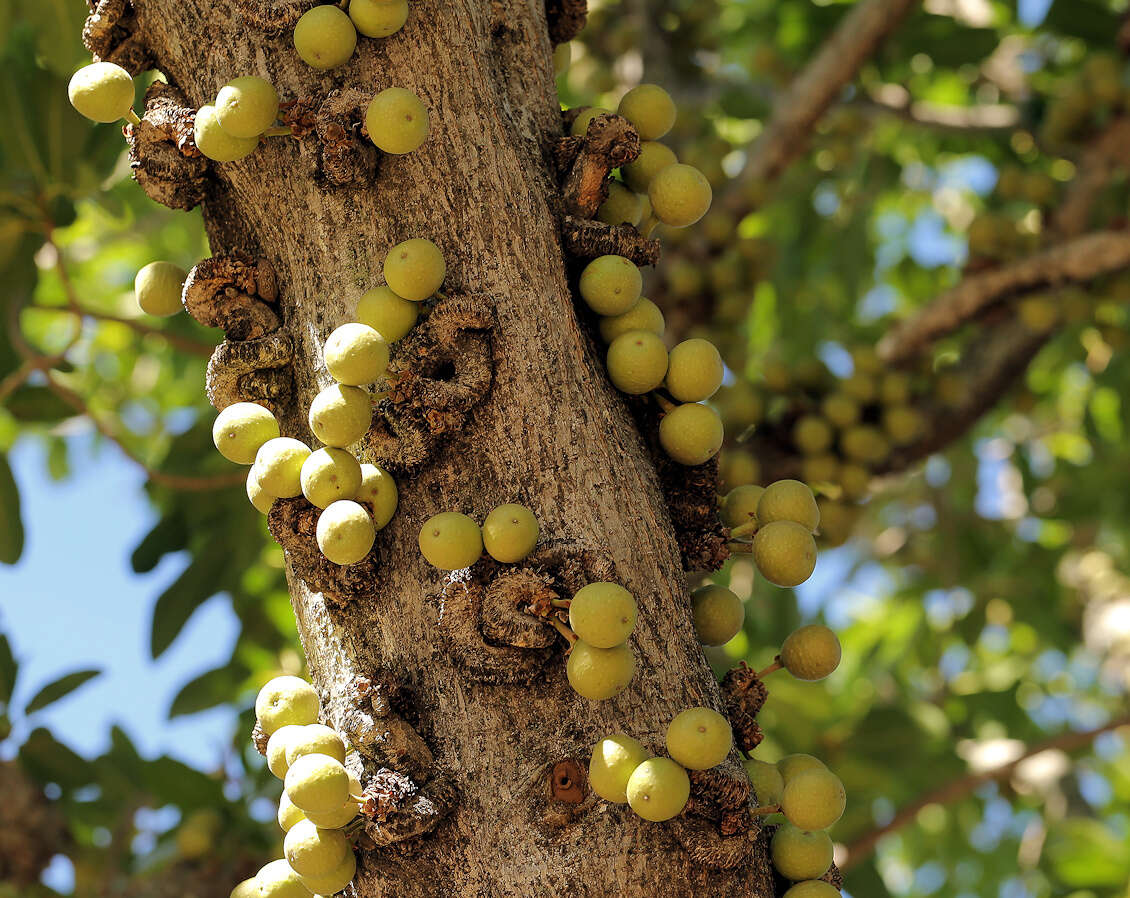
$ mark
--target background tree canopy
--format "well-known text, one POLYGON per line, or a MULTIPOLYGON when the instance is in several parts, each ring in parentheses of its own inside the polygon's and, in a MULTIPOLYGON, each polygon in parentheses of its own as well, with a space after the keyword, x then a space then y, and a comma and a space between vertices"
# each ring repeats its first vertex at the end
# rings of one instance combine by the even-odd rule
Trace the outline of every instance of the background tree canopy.
MULTIPOLYGON (((838 630, 845 650, 841 671, 820 685, 774 682, 761 758, 808 751, 826 759, 847 785, 849 810, 833 832, 849 895, 1130 896, 1130 524, 1127 327, 1130 300, 1126 222, 1130 160, 1130 33, 1120 0, 939 0, 901 5, 859 63, 829 52, 830 104, 813 103, 808 67, 866 3, 796 0, 596 0, 558 83, 563 107, 615 104, 638 81, 663 83, 680 104, 672 148, 712 178, 716 205, 701 227, 675 238, 644 289, 666 312, 672 336, 707 335, 724 350, 728 386, 718 400, 730 435, 721 463, 728 486, 798 475, 818 486, 826 516, 816 576, 795 592, 768 585, 740 555, 712 577, 748 598, 745 631, 711 656, 719 675, 739 661, 761 670, 796 624, 822 617, 838 630), (906 440, 864 464, 864 489, 842 477, 845 449, 801 453, 801 422, 873 365, 874 346, 908 366, 874 368, 883 396, 858 402, 892 433, 884 408, 911 408, 906 440), (815 120, 787 121, 808 102, 815 120)), ((280 551, 244 495, 241 475, 214 452, 203 385, 206 360, 218 337, 185 316, 153 320, 136 309, 131 285, 138 267, 161 258, 188 268, 208 252, 199 216, 157 207, 132 183, 119 125, 89 125, 68 106, 66 79, 88 56, 79 39, 84 0, 0 0, 0 20, 11 23, 0 48, 0 315, 0 561, 16 567, 0 571, 0 785, 0 895, 219 895, 279 850, 273 805, 279 786, 248 742, 251 696, 270 674, 302 670, 280 551), (221 721, 227 743, 185 760, 136 748, 144 734, 117 725, 85 754, 45 723, 44 711, 74 708, 99 669, 75 669, 46 633, 20 632, 13 609, 67 591, 65 603, 111 607, 123 599, 88 580, 79 591, 66 559, 33 570, 22 558, 26 532, 48 538, 59 521, 28 514, 29 491, 46 490, 45 478, 82 481, 124 458, 141 473, 155 524, 139 539, 115 544, 154 601, 121 613, 147 617, 152 659, 167 654, 204 604, 222 594, 239 626, 230 659, 186 678, 165 711, 173 719, 233 708, 221 721), (30 683, 20 668, 45 655, 58 678, 30 683), (16 451, 35 461, 17 479, 7 459, 16 451)), ((97 531, 108 509, 82 504, 50 510, 97 531)))

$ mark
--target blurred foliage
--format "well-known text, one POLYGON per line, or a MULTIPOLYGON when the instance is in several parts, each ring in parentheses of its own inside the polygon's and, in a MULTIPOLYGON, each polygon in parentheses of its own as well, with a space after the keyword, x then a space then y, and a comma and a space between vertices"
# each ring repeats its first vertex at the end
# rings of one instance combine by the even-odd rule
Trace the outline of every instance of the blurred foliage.
MULTIPOLYGON (((934 0, 919 8, 870 61, 778 185, 745 184, 738 175, 776 97, 836 25, 849 4, 806 0, 593 0, 591 17, 559 82, 563 105, 614 105, 640 79, 668 86, 682 110, 670 145, 711 176, 716 208, 695 230, 664 234, 667 255, 647 286, 675 329, 717 340, 735 377, 774 402, 771 370, 803 371, 818 359, 841 377, 851 372, 850 348, 873 343, 897 320, 955 282, 967 266, 988 264, 1038 247, 1088 140, 1124 108, 1130 85, 1115 46, 1124 4, 1094 0, 1014 3, 997 0, 934 0), (915 119, 913 103, 955 114, 992 105, 1016 115, 1015 127, 942 127, 915 119)), ((794 593, 755 582, 749 562, 736 560, 714 578, 749 597, 746 630, 710 656, 719 674, 740 660, 764 668, 797 623, 821 617, 842 635, 845 663, 828 682, 805 685, 774 674, 759 758, 800 751, 821 755, 844 779, 851 800, 833 836, 848 847, 921 796, 1019 756, 1026 746, 1126 715, 1130 655, 1130 496, 1122 487, 1130 462, 1123 403, 1130 393, 1125 282, 1107 278, 1055 316, 1056 332, 1013 392, 965 438, 901 476, 887 477, 857 511, 838 548, 824 548, 814 579, 794 593)), ((5 456, 18 439, 42 443, 53 477, 71 477, 75 435, 89 432, 90 414, 149 470, 203 477, 232 471, 211 448, 201 351, 217 339, 185 316, 150 320, 132 302, 132 275, 155 258, 189 267, 207 251, 200 217, 155 207, 130 180, 118 126, 83 123, 66 103, 65 79, 85 57, 79 39, 83 0, 0 0, 7 31, 0 52, 0 299, 0 562, 15 563, 24 542, 19 495, 5 456), (49 370, 16 377, 29 354, 60 357, 49 370), (78 415, 53 384, 79 395, 88 414, 78 415)), ((277 785, 247 743, 249 695, 270 672, 300 668, 280 554, 239 488, 176 491, 151 480, 146 488, 160 519, 131 555, 140 576, 174 552, 191 561, 153 605, 151 652, 160 656, 207 598, 226 593, 243 629, 230 661, 184 685, 168 713, 183 716, 233 702, 244 712, 227 751, 210 770, 194 770, 167 757, 144 759, 119 728, 102 757, 82 758, 36 723, 36 713, 97 674, 81 670, 38 688, 25 708, 9 706, 19 667, 0 636, 0 744, 30 803, 51 808, 21 858, 0 858, 0 896, 55 894, 33 880, 54 852, 72 859, 77 895, 218 894, 263 859, 278 836, 260 799, 277 795, 277 785)), ((1039 753, 1005 777, 926 805, 848 871, 847 892, 870 898, 903 895, 1108 898, 1130 894, 1130 752, 1124 732, 1104 735, 1074 751, 1039 753)), ((1094 209, 1092 224, 1123 225, 1128 198, 1125 175, 1117 175, 1094 209)), ((933 360, 959 359, 964 333, 935 346, 933 360)))

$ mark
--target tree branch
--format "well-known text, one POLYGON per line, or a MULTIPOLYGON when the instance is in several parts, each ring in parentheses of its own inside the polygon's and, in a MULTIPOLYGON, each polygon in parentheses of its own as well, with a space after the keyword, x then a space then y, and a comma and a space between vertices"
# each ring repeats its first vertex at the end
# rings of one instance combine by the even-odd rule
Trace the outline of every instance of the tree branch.
POLYGON ((1009 762, 982 772, 965 775, 924 794, 901 808, 888 823, 856 839, 848 845, 846 860, 838 865, 843 872, 857 865, 872 853, 881 839, 913 822, 922 809, 933 804, 949 804, 970 794, 985 783, 1009 777, 1022 762, 1046 751, 1057 750, 1070 753, 1089 746, 1101 735, 1130 724, 1130 714, 1115 719, 1102 726, 1086 731, 1068 731, 1030 746, 1017 758, 1009 762))
POLYGON ((204 491, 231 487, 244 482, 246 475, 241 472, 220 475, 200 476, 169 474, 152 468, 126 445, 119 435, 107 424, 91 411, 81 396, 61 383, 48 371, 46 375, 48 388, 79 414, 87 417, 101 435, 115 444, 129 460, 141 468, 152 482, 173 489, 185 491, 204 491))
POLYGON ((895 30, 918 0, 861 0, 845 16, 817 53, 775 103, 770 121, 751 149, 750 157, 741 178, 744 183, 772 183, 805 150, 812 127, 836 99, 845 85, 851 81, 885 38, 895 30))
POLYGON ((1130 231, 1102 231, 1071 240, 1024 258, 965 278, 955 287, 943 293, 914 316, 884 337, 877 348, 887 363, 897 364, 911 358, 926 345, 977 317, 995 303, 1011 294, 1019 294, 1041 287, 1088 281, 1102 275, 1130 266, 1130 231))
POLYGON ((862 98, 853 105, 891 115, 915 125, 944 133, 993 135, 1014 130, 1020 122, 1020 115, 1017 108, 1010 104, 977 104, 969 106, 943 105, 926 101, 915 101, 903 86, 895 84, 884 84, 870 91, 868 98, 862 98))

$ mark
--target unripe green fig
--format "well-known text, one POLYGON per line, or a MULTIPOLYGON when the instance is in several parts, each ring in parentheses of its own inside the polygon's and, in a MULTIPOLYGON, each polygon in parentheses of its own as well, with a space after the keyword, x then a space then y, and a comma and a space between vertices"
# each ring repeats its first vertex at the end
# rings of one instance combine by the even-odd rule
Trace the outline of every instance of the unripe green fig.
MULTIPOLYGON (((356 874, 356 856, 352 851, 348 851, 342 864, 330 874, 323 876, 311 877, 303 876, 299 878, 306 890, 320 896, 331 896, 345 889, 353 879, 356 874)), ((305 898, 309 898, 308 894, 305 898)))
POLYGON ((606 364, 610 379, 617 389, 630 395, 639 395, 655 389, 662 383, 668 368, 668 352, 662 340, 653 333, 641 330, 624 333, 611 342, 606 355, 606 364))
POLYGON ((230 81, 222 87, 217 95, 215 105, 217 118, 222 128, 232 137, 248 139, 257 138, 273 125, 278 114, 279 100, 277 91, 270 82, 255 76, 242 76, 230 81))
POLYGON ((673 398, 680 402, 698 402, 711 398, 721 385, 724 373, 724 365, 718 349, 708 340, 693 337, 678 344, 670 351, 670 359, 666 376, 666 386, 673 398))
POLYGON ((257 480, 263 491, 276 498, 291 498, 301 494, 301 472, 303 464, 310 454, 309 448, 303 442, 287 437, 276 437, 262 444, 256 454, 253 469, 257 480))
POLYGON ((409 6, 407 0, 350 0, 348 10, 349 17, 360 34, 373 38, 382 38, 390 36, 400 30, 406 22, 409 14, 409 6))
POLYGON ((510 503, 498 506, 487 515, 481 528, 483 545, 488 554, 497 561, 504 563, 516 563, 526 558, 536 546, 539 535, 539 528, 536 516, 527 508, 519 504, 510 503))
POLYGON ((600 701, 614 697, 627 687, 635 673, 635 657, 628 645, 620 645, 610 648, 597 648, 579 639, 573 646, 567 661, 567 678, 573 690, 583 697, 593 701, 600 701))
POLYGON ((687 403, 678 406, 666 414, 660 422, 659 434, 660 442, 667 455, 680 464, 691 466, 703 464, 717 454, 722 445, 724 434, 721 420, 713 409, 697 403, 687 403))
POLYGON ((741 629, 744 623, 745 613, 744 605, 738 596, 727 588, 714 584, 709 584, 692 592, 692 615, 695 632, 699 642, 704 645, 719 646, 729 642, 741 629))
POLYGON ((257 878, 251 878, 237 884, 230 894, 229 898, 259 898, 261 893, 257 878))
POLYGON ((256 469, 252 466, 249 470, 246 481, 246 490, 249 501, 263 515, 269 514, 275 498, 265 491, 259 481, 256 469))
POLYGON ((110 62, 97 62, 83 67, 72 75, 68 87, 68 96, 73 107, 86 118, 98 123, 111 123, 126 117, 131 113, 135 96, 135 90, 132 76, 122 67, 110 62))
POLYGON ((605 316, 621 315, 633 308, 640 299, 642 288, 642 276, 637 266, 625 257, 614 255, 604 255, 593 260, 587 264, 580 277, 579 288, 582 298, 597 314, 605 316))
POLYGON ((335 383, 320 392, 312 401, 309 413, 309 423, 311 430, 320 441, 331 447, 343 448, 361 439, 372 424, 372 399, 369 393, 357 387, 335 383))
POLYGON ((871 477, 866 468, 855 464, 841 464, 838 473, 837 480, 844 492, 846 499, 861 499, 868 493, 871 477))
POLYGON ((618 337, 630 331, 640 330, 650 332, 662 338, 665 330, 665 320, 662 312, 656 304, 642 295, 638 302, 629 310, 619 315, 602 317, 599 326, 602 339, 607 343, 611 343, 618 337))
POLYGON ((554 73, 559 76, 568 70, 569 65, 571 61, 572 51, 571 43, 567 42, 556 46, 553 53, 554 73))
MULTIPOLYGON (((307 819, 301 810, 296 807, 284 791, 281 796, 277 816, 277 820, 280 827, 284 833, 288 832, 295 824, 302 820, 307 819)), ((356 809, 356 803, 354 802, 354 806, 356 809)))
POLYGON ((636 740, 624 734, 614 734, 598 741, 593 749, 588 769, 589 785, 598 796, 614 803, 627 803, 626 787, 630 776, 639 765, 651 757, 650 753, 636 740))
POLYGON ((747 452, 732 450, 728 450, 722 453, 719 462, 719 481, 721 485, 737 486, 742 485, 754 485, 761 477, 760 467, 757 461, 747 452))
POLYGON ((925 428, 925 423, 921 414, 913 407, 906 405, 892 405, 883 411, 882 419, 883 429, 896 446, 905 446, 912 443, 921 436, 925 428))
MULTIPOLYGON (((365 126, 371 141, 383 152, 396 155, 411 153, 419 148, 426 140, 430 132, 430 118, 427 108, 416 94, 404 88, 391 87, 379 92, 366 109, 365 126)), ((406 294, 390 282, 390 286, 399 294, 408 299, 415 298, 406 294)))
POLYGON ((725 526, 732 529, 758 520, 757 515, 757 507, 765 488, 752 484, 745 484, 734 488, 727 493, 723 500, 720 512, 720 518, 725 526))
POLYGON ((819 524, 819 511, 814 495, 809 487, 799 481, 787 479, 774 482, 765 489, 758 503, 757 518, 759 524, 763 525, 778 521, 791 521, 801 525, 811 532, 816 530, 819 524))
POLYGON ((676 116, 676 107, 670 95, 662 88, 653 84, 641 84, 627 92, 620 101, 617 112, 634 126, 641 140, 658 140, 668 133, 674 124, 676 116))
POLYGON ((594 582, 582 587, 574 596, 569 607, 569 624, 575 634, 589 645, 601 649, 609 649, 625 643, 634 629, 637 617, 637 604, 631 593, 618 584, 607 582, 594 582))
POLYGON ((702 770, 712 768, 723 762, 732 748, 732 731, 727 719, 714 710, 704 707, 696 707, 682 711, 670 722, 666 734, 667 753, 678 763, 687 769, 702 770))
POLYGON ((267 409, 257 404, 248 402, 236 402, 221 410, 214 422, 212 430, 213 440, 218 451, 228 460, 238 464, 253 464, 260 448, 268 441, 280 437, 279 425, 274 415, 267 409))
POLYGON ((361 483, 354 498, 358 502, 365 502, 372 506, 372 515, 375 528, 380 531, 389 523, 394 515, 398 504, 398 491, 396 483, 390 474, 379 466, 370 464, 361 464, 361 483))
POLYGON ((639 224, 642 219, 642 206, 639 196, 635 193, 616 181, 610 181, 608 196, 598 209, 597 219, 609 225, 629 224, 634 226, 639 224))
POLYGON ((777 872, 787 879, 795 881, 814 880, 823 876, 831 866, 833 859, 833 844, 827 833, 822 831, 806 832, 787 822, 778 828, 771 841, 770 848, 772 862, 777 872))
POLYGON ((678 228, 690 226, 700 220, 710 208, 712 197, 710 183, 700 171, 692 166, 678 163, 661 169, 652 179, 648 188, 648 195, 655 217, 665 224, 678 228))
POLYGON ((281 676, 272 679, 262 687, 257 696, 255 704, 256 717, 262 730, 269 736, 285 725, 297 725, 302 726, 316 722, 320 708, 318 696, 312 685, 299 677, 291 676, 281 676))
POLYGON ((753 541, 753 559, 763 577, 769 582, 781 587, 794 587, 804 582, 811 576, 816 563, 817 551, 811 530, 793 521, 781 520, 761 525, 753 541))
POLYGON ((317 450, 310 454, 303 463, 300 476, 302 493, 310 503, 323 510, 339 499, 354 499, 360 487, 362 478, 361 467, 354 456, 346 450, 331 447, 317 450))
POLYGON ((266 756, 269 770, 279 779, 284 779, 289 765, 289 761, 286 756, 287 744, 290 740, 295 739, 303 730, 305 725, 288 724, 281 727, 270 735, 267 745, 266 756))
POLYGON ((433 296, 441 287, 446 274, 445 260, 439 248, 430 240, 423 238, 415 238, 399 243, 391 249, 384 262, 383 271, 387 284, 398 296, 411 301, 420 302, 433 296))
POLYGON ((326 340, 323 351, 323 356, 329 373, 337 382, 352 386, 370 385, 384 375, 389 359, 388 345, 380 333, 367 325, 355 322, 345 324, 335 329, 326 340))
POLYGON ((169 262, 157 261, 148 264, 139 270, 135 278, 135 295, 139 306, 145 313, 159 317, 168 317, 183 310, 182 299, 183 284, 187 277, 187 271, 169 262))
POLYGON ((585 109, 575 118, 571 127, 570 132, 571 136, 584 136, 592 119, 602 114, 611 114, 610 110, 600 107, 593 106, 585 109))
POLYGON ((482 533, 478 524, 469 516, 455 512, 443 512, 430 517, 422 526, 418 540, 421 552, 429 563, 441 570, 459 570, 469 567, 479 560, 483 551, 482 533))
POLYGON ((816 757, 808 754, 797 753, 783 757, 776 763, 776 767, 781 774, 785 784, 793 777, 802 772, 815 769, 826 770, 826 765, 816 757))
POLYGON ((353 55, 357 41, 357 30, 349 16, 335 5, 318 5, 309 10, 300 17, 294 28, 293 43, 301 59, 312 67, 321 70, 329 70, 346 63, 353 55))
POLYGON ((857 423, 861 413, 859 404, 852 396, 838 392, 828 394, 821 402, 821 415, 839 429, 844 429, 857 423))
POLYGON ((823 417, 816 415, 805 415, 798 419, 793 429, 792 436, 795 444, 802 454, 810 456, 819 454, 828 450, 832 443, 834 435, 831 427, 823 417))
POLYGON ((298 758, 290 765, 285 778, 285 790, 292 802, 305 813, 328 813, 338 810, 349 797, 350 784, 348 775, 343 765, 335 759, 326 755, 310 754, 298 758))
POLYGON ((842 898, 840 891, 830 884, 820 880, 809 880, 797 883, 785 892, 782 898, 842 898))
POLYGON ((344 862, 346 854, 351 850, 348 840, 340 831, 329 829, 320 829, 308 820, 299 822, 289 830, 284 840, 284 856, 295 873, 301 876, 322 876, 333 873, 344 862))
POLYGON ((798 773, 787 779, 781 800, 781 809, 790 823, 804 831, 824 830, 831 826, 841 817, 846 806, 846 793, 840 780, 828 770, 813 769, 798 773))
POLYGON ((388 286, 379 286, 364 293, 358 303, 355 315, 358 321, 374 329, 389 343, 402 339, 416 323, 419 313, 419 305, 399 296, 388 286))
POLYGON ((910 377, 907 373, 900 371, 891 371, 882 375, 879 386, 879 395, 882 402, 887 405, 902 405, 909 401, 911 393, 911 382, 910 377))
POLYGON ((306 815, 305 819, 322 829, 341 829, 350 823, 359 813, 359 805, 354 799, 348 798, 344 804, 336 811, 323 814, 314 814, 306 815))
POLYGON ((748 775, 758 803, 763 806, 771 806, 779 804, 784 785, 784 779, 776 766, 756 759, 748 759, 742 763, 748 775))
POLYGON ((671 819, 681 813, 689 799, 690 785, 686 771, 671 759, 659 757, 644 761, 634 770, 628 781, 626 795, 629 805, 638 816, 652 822, 660 822, 671 819))
POLYGON ((639 194, 649 195, 649 186, 656 175, 664 169, 678 162, 675 153, 663 144, 653 141, 643 141, 637 159, 621 167, 621 172, 629 188, 639 194))
POLYGON ((862 403, 871 403, 877 398, 878 390, 878 385, 875 375, 866 371, 858 370, 855 373, 841 381, 840 388, 844 394, 862 403))
POLYGON ((215 107, 211 105, 204 105, 197 110, 194 122, 194 142, 199 152, 212 161, 221 162, 231 162, 240 160, 254 151, 258 146, 260 140, 259 136, 248 138, 237 138, 225 131, 221 125, 215 107))
POLYGON ((890 444, 885 436, 876 428, 869 425, 857 425, 848 429, 841 435, 840 444, 842 451, 848 458, 861 463, 871 465, 879 464, 887 458, 890 452, 890 444))
POLYGON ((298 876, 291 868, 285 859, 281 859, 271 862, 260 869, 256 876, 259 887, 257 898, 311 898, 308 890, 300 881, 298 876))
POLYGON ((284 748, 287 769, 300 757, 310 754, 322 754, 334 758, 344 764, 346 752, 343 740, 335 730, 322 724, 310 724, 300 728, 298 732, 292 733, 285 743, 284 748))
POLYGON ((824 679, 836 670, 841 658, 841 647, 838 639, 832 630, 825 626, 817 624, 812 624, 797 629, 787 637, 782 645, 780 655, 782 666, 800 680, 814 681, 824 679))
MULTIPOLYGON (((807 456, 801 460, 801 473, 803 480, 806 484, 814 484, 833 483, 837 482, 840 468, 839 457, 830 452, 817 455, 807 456)), ((821 533, 825 522, 821 520, 821 533)), ((818 501, 818 508, 823 508, 822 504, 818 501)))
POLYGON ((316 538, 323 555, 330 561, 339 565, 354 564, 364 559, 372 548, 375 538, 376 529, 372 518, 364 507, 352 500, 339 500, 333 502, 324 509, 319 516, 316 528, 316 538))

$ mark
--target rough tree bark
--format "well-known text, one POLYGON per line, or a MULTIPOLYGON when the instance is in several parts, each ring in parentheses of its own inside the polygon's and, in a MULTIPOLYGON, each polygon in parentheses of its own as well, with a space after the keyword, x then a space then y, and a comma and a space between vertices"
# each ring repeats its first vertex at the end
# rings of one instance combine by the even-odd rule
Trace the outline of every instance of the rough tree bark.
MULTIPOLYGON (((380 765, 400 766, 428 796, 369 834, 391 844, 362 852, 355 890, 360 896, 622 896, 772 896, 764 838, 755 825, 724 840, 705 815, 655 826, 589 795, 583 773, 594 740, 624 730, 660 753, 666 724, 682 708, 703 704, 722 710, 722 696, 694 636, 680 548, 647 445, 624 400, 608 384, 586 321, 575 310, 558 222, 560 201, 550 158, 562 130, 551 61, 551 42, 543 0, 412 0, 409 26, 389 41, 361 40, 351 63, 324 75, 301 63, 292 46, 289 27, 311 3, 298 0, 135 0, 136 26, 144 52, 193 109, 208 102, 229 77, 254 73, 270 79, 286 99, 303 98, 292 110, 292 124, 338 89, 368 94, 393 85, 417 92, 431 111, 432 135, 415 154, 371 160, 371 149, 350 160, 350 95, 340 96, 345 132, 322 124, 302 139, 273 138, 241 163, 205 166, 184 143, 186 117, 156 91, 134 145, 154 141, 137 174, 150 192, 183 207, 201 200, 214 254, 265 258, 276 282, 265 287, 253 271, 225 269, 221 277, 271 301, 283 326, 245 312, 240 340, 270 339, 268 368, 293 375, 289 390, 278 376, 251 378, 280 415, 286 434, 311 441, 305 415, 314 394, 327 383, 319 346, 332 329, 350 319, 360 292, 379 283, 383 255, 396 242, 421 235, 438 243, 447 258, 449 302, 487 311, 487 337, 458 338, 444 364, 425 372, 436 381, 460 382, 470 353, 488 361, 494 382, 435 454, 399 466, 400 510, 379 537, 372 563, 328 599, 325 580, 303 569, 299 545, 287 552, 293 603, 304 648, 329 721, 361 742, 373 734, 363 779, 371 783, 380 765), (632 640, 639 668, 628 692, 597 705, 579 698, 565 683, 562 642, 529 637, 527 649, 488 644, 474 615, 474 585, 451 582, 423 561, 415 542, 422 521, 440 510, 461 510, 481 520, 492 506, 521 501, 536 511, 546 541, 558 547, 539 572, 567 580, 566 568, 605 565, 638 599, 642 617, 632 640), (405 686, 410 700, 393 695, 393 711, 358 712, 358 678, 405 686), (344 168, 329 153, 334 139, 344 148, 344 168), (432 832, 404 842, 397 835, 432 826, 432 832), (403 754, 381 743, 387 732, 403 754)), ((304 526, 301 511, 278 502, 270 519, 275 531, 304 526)), ((212 389, 240 359, 231 352, 213 366, 212 389)), ((210 269, 198 272, 202 304, 210 303, 210 269)), ((744 783, 736 753, 721 771, 744 783)), ((98 7, 107 15, 123 4, 105 0, 98 7)), ((549 4, 575 13, 578 3, 549 4)))

